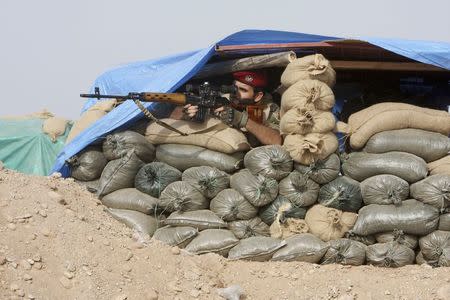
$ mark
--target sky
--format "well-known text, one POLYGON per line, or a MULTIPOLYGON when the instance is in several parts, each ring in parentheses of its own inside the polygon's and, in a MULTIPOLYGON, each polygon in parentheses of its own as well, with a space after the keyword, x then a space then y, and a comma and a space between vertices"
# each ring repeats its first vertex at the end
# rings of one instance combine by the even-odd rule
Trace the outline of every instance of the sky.
POLYGON ((418 0, 387 0, 365 1, 358 0, 286 1, 240 0, 215 1, 199 0, 181 1, 119 0, 0 0, 0 101, 1 105, 0 116, 28 114, 46 109, 56 115, 74 120, 78 119, 84 99, 78 97, 80 93, 88 92, 94 80, 105 71, 124 64, 207 47, 230 34, 245 29, 261 29, 282 30, 340 37, 383 37, 450 42, 450 0, 418 0))

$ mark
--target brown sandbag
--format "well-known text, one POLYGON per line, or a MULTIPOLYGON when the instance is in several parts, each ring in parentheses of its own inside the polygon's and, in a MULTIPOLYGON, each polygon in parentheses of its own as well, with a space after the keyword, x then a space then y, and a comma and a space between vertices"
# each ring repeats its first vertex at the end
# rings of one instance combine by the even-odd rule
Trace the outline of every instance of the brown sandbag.
POLYGON ((400 267, 414 263, 415 258, 415 254, 413 250, 406 246, 395 242, 390 242, 388 243, 376 244, 368 246, 367 247, 366 255, 367 263, 368 264, 381 267, 394 267, 392 268, 400 267))
POLYGON ((366 255, 366 250, 367 246, 364 244, 354 240, 342 238, 343 239, 332 240, 327 243, 329 247, 327 251, 323 257, 321 264, 327 264, 336 263, 344 265, 351 265, 356 266, 363 265, 365 261, 366 255))
POLYGON ((382 205, 372 204, 362 207, 359 211, 358 219, 352 230, 355 234, 362 235, 368 235, 396 230, 402 230, 404 233, 418 236, 425 235, 433 231, 437 228, 439 220, 439 210, 436 208, 413 199, 403 201, 401 206, 389 205, 382 205))
POLYGON ((433 266, 450 266, 450 231, 435 231, 425 236, 420 238, 419 243, 421 252, 425 261, 429 264, 433 266))
POLYGON ((314 181, 319 184, 325 184, 337 178, 340 172, 340 160, 337 154, 334 153, 322 160, 318 160, 309 165, 304 165, 296 163, 294 164, 294 168, 303 174, 305 174, 314 181))
POLYGON ((380 233, 375 235, 377 243, 381 243, 396 242, 400 244, 402 244, 414 250, 417 247, 418 243, 418 238, 415 236, 403 233, 403 231, 399 230, 395 230, 392 232, 380 233))
POLYGON ((182 180, 188 183, 194 187, 202 193, 207 199, 211 199, 215 197, 219 192, 229 187, 229 175, 226 173, 214 167, 204 166, 199 167, 193 167, 188 169, 183 172, 182 176, 182 180))
POLYGON ((408 182, 396 176, 387 174, 383 174, 370 177, 366 179, 360 183, 361 192, 363 200, 366 205, 373 204, 388 204, 401 205, 402 201, 406 200, 409 195, 409 186, 408 182))
POLYGON ((291 86, 282 94, 280 116, 283 117, 286 112, 296 107, 320 110, 321 111, 328 111, 332 109, 335 103, 335 98, 333 92, 329 86, 322 82, 317 80, 303 80, 297 82, 291 86))
POLYGON ((449 212, 441 215, 439 219, 439 225, 438 230, 446 231, 450 231, 450 212, 449 212))
POLYGON ((165 144, 156 146, 156 159, 159 161, 164 162, 172 166, 181 171, 185 170, 192 167, 205 166, 211 166, 228 173, 232 173, 240 169, 243 165, 243 161, 244 153, 240 152, 235 153, 232 155, 206 149, 202 147, 190 145, 165 144))
POLYGON ((432 175, 410 186, 410 191, 411 197, 422 202, 433 206, 439 209, 443 212, 446 208, 450 207, 450 175, 432 175))
POLYGON ((263 222, 260 218, 256 217, 248 220, 241 220, 230 222, 228 225, 228 227, 238 239, 243 239, 248 238, 252 236, 270 236, 269 226, 263 222))
POLYGON ((310 232, 318 237, 322 240, 326 242, 335 239, 342 238, 346 232, 353 228, 353 224, 354 225, 358 216, 357 214, 348 212, 343 212, 339 210, 332 208, 328 208, 324 206, 318 204, 309 209, 306 214, 305 220, 309 227, 310 232))
POLYGON ((155 157, 155 147, 149 142, 145 138, 145 137, 136 132, 130 131, 123 131, 112 134, 106 136, 106 139, 103 143, 103 151, 105 156, 108 160, 112 160, 117 159, 125 155, 128 151, 133 150, 138 157, 143 161, 147 163, 152 162, 155 157))
POLYGON ((437 116, 426 113, 428 112, 417 110, 395 110, 381 113, 370 118, 357 129, 351 127, 352 132, 350 138, 350 146, 354 149, 361 149, 372 136, 381 132, 391 130, 411 128, 420 129, 440 133, 446 136, 450 135, 450 113, 445 116, 437 116))
POLYGON ((145 134, 146 138, 153 144, 179 144, 200 146, 204 148, 229 154, 249 150, 250 146, 244 134, 239 130, 229 127, 219 120, 214 118, 210 118, 202 123, 181 120, 169 119, 160 120, 184 133, 188 133, 187 137, 182 135, 164 127, 156 123, 151 123, 148 127, 145 134))
POLYGON ((255 261, 266 261, 270 260, 275 252, 279 249, 286 245, 287 242, 276 239, 269 237, 264 237, 259 236, 255 237, 251 237, 246 239, 242 239, 235 247, 231 249, 229 253, 228 258, 234 260, 241 259, 255 261))
POLYGON ((285 178, 279 182, 279 194, 283 196, 287 199, 294 205, 298 207, 305 207, 310 206, 316 202, 319 194, 320 185, 308 178, 307 175, 301 174, 298 170, 290 173, 288 177, 285 178))
POLYGON ((253 174, 259 174, 269 178, 272 178, 278 181, 289 175, 293 168, 293 163, 292 159, 289 154, 282 146, 278 145, 268 145, 264 146, 261 146, 248 151, 244 158, 244 166, 253 174))
POLYGON ((273 201, 276 197, 278 193, 278 182, 274 179, 265 177, 261 175, 253 175, 248 169, 244 169, 239 172, 231 176, 230 180, 230 184, 231 188, 237 191, 242 195, 253 205, 257 207, 263 206, 268 204, 273 201))
POLYGON ((326 252, 329 246, 314 235, 309 233, 302 233, 290 237, 286 239, 286 246, 275 252, 271 260, 274 261, 297 261, 313 263, 318 263, 326 252))
POLYGON ((81 181, 91 181, 96 179, 100 177, 102 172, 108 161, 100 149, 89 147, 87 149, 78 154, 73 156, 67 160, 71 170, 71 177, 81 181))
POLYGON ((364 149, 365 152, 374 153, 381 153, 393 151, 405 152, 413 154, 422 158, 427 162, 434 161, 446 156, 450 151, 450 139, 446 136, 439 133, 416 129, 405 129, 393 130, 380 132, 374 135, 368 140, 364 149))
POLYGON ((280 124, 280 133, 285 135, 288 134, 299 134, 304 135, 310 133, 326 133, 334 130, 336 120, 334 116, 331 112, 314 110, 308 109, 304 107, 294 107, 288 111, 281 117, 280 124))
POLYGON ((360 182, 372 176, 383 174, 389 174, 397 176, 411 183, 416 182, 426 177, 428 171, 426 165, 425 161, 421 158, 409 153, 401 152, 391 152, 379 154, 366 153, 362 152, 353 152, 348 155, 348 158, 343 161, 342 168, 344 174, 360 182))
POLYGON ((98 196, 101 197, 114 191, 125 188, 130 188, 134 186, 134 179, 137 173, 140 168, 144 163, 139 159, 133 151, 129 151, 126 155, 121 158, 114 160, 110 161, 104 168, 99 181, 99 187, 97 193, 98 196))
POLYGON ((428 163, 427 167, 429 171, 430 175, 442 174, 443 175, 450 175, 450 155, 448 155, 438 160, 428 163))
POLYGON ((214 229, 227 228, 228 224, 221 219, 210 210, 196 210, 198 211, 180 212, 176 211, 171 214, 164 222, 165 225, 176 226, 184 226, 193 227, 199 230, 210 229, 214 229))
POLYGON ((64 134, 69 121, 63 118, 54 117, 50 117, 50 118, 45 119, 42 126, 42 131, 49 136, 52 142, 55 143, 58 137, 64 134))
POLYGON ((202 193, 192 186, 187 182, 181 181, 177 181, 168 185, 161 194, 158 200, 158 206, 163 210, 170 213, 176 211, 184 212, 191 211, 199 210, 209 208, 209 201, 204 197, 202 193))
POLYGON ((114 218, 140 233, 148 235, 151 237, 158 227, 158 221, 155 217, 136 211, 132 210, 118 209, 109 208, 105 210, 111 214, 114 218))
POLYGON ((198 255, 208 253, 215 253, 226 257, 230 249, 237 245, 239 241, 234 235, 231 231, 222 229, 207 229, 202 231, 187 245, 185 249, 189 252, 198 255))
POLYGON ((309 165, 319 160, 323 160, 337 150, 338 146, 338 141, 336 135, 332 133, 311 133, 306 135, 287 135, 284 140, 284 146, 290 154, 294 161, 305 165, 309 165))
POLYGON ((304 220, 295 218, 286 218, 285 216, 287 211, 291 210, 292 204, 290 203, 286 203, 279 207, 278 212, 273 223, 271 224, 270 229, 270 236, 276 238, 284 239, 296 234, 305 233, 309 232, 309 228, 304 220))
POLYGON ((170 246, 178 246, 179 248, 183 248, 192 241, 193 238, 198 235, 198 230, 192 227, 174 227, 166 226, 156 230, 152 238, 155 240, 158 240, 170 246))
POLYGON ((101 199, 102 204, 110 208, 121 209, 125 209, 138 211, 147 214, 151 214, 155 212, 157 208, 158 199, 146 194, 141 192, 134 188, 124 188, 126 189, 121 189, 108 194, 101 199))
POLYGON ((231 189, 225 189, 217 194, 217 196, 211 200, 210 204, 210 208, 214 213, 225 221, 246 220, 250 219, 256 216, 258 212, 258 209, 245 199, 245 197, 235 190, 231 189))
POLYGON ((332 67, 330 62, 321 54, 314 54, 298 58, 289 63, 284 71, 281 76, 281 82, 283 86, 288 87, 292 85, 301 80, 312 79, 321 81, 325 83, 330 87, 334 86, 336 79, 336 73, 332 67))

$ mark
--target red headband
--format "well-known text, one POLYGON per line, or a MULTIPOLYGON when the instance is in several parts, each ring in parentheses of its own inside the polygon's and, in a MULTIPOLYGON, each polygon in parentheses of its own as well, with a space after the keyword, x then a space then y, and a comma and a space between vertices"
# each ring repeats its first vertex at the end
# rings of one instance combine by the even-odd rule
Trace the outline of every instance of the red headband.
POLYGON ((233 75, 234 79, 240 82, 244 83, 253 87, 262 88, 264 88, 267 84, 268 83, 267 76, 265 72, 245 71, 239 71, 241 72, 237 72, 233 73, 233 75))

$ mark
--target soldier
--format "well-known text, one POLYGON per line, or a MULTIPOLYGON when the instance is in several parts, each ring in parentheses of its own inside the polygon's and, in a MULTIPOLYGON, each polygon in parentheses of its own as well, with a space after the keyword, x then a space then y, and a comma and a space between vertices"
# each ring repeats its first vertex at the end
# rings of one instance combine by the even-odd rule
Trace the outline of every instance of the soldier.
MULTIPOLYGON (((281 145, 282 139, 279 130, 279 111, 278 106, 270 101, 264 90, 268 83, 266 72, 256 71, 242 71, 233 73, 234 80, 234 84, 236 88, 236 103, 228 107, 220 107, 215 110, 215 115, 228 125, 241 130, 246 134, 249 141, 252 146, 275 144, 281 145)), ((189 104, 181 108, 177 108, 171 113, 171 118, 178 119, 189 119, 194 117, 198 110, 198 106, 193 106, 189 104)))

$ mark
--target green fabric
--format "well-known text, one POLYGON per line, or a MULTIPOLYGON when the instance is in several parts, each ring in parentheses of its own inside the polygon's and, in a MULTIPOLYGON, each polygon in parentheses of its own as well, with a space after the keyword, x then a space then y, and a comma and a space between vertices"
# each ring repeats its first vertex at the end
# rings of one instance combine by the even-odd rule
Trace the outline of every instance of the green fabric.
POLYGON ((66 130, 63 136, 58 137, 55 143, 52 142, 48 135, 42 132, 42 127, 44 120, 36 118, 37 119, 26 119, 20 120, 0 119, 0 159, 6 168, 16 170, 23 173, 39 175, 49 175, 58 154, 64 145, 71 127, 71 125, 66 126, 66 130))

